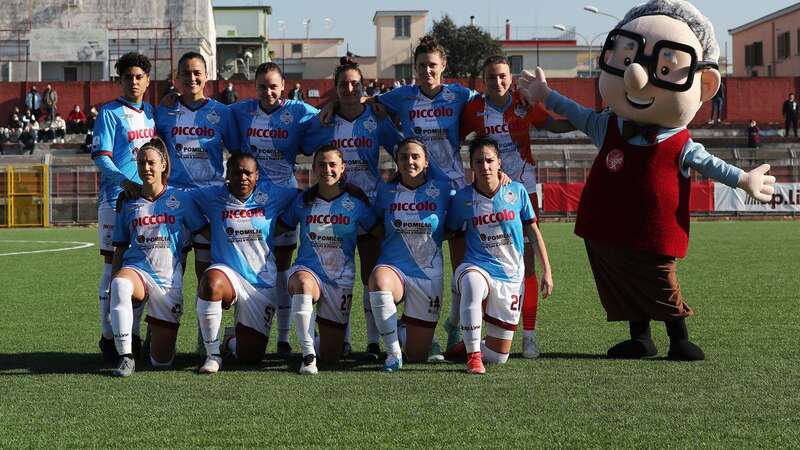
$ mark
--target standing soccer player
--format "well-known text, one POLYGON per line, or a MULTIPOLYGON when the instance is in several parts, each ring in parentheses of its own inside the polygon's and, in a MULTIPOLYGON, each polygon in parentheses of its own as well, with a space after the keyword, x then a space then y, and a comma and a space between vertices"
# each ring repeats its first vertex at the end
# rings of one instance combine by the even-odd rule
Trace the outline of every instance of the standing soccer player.
MULTIPOLYGON (((106 360, 113 361, 118 357, 115 347, 109 314, 110 310, 109 288, 112 274, 113 236, 116 219, 115 207, 118 195, 124 191, 132 198, 138 197, 141 190, 141 181, 137 173, 136 156, 139 148, 155 136, 155 124, 151 105, 143 101, 149 82, 150 62, 146 56, 133 52, 121 56, 115 64, 123 95, 102 106, 97 117, 93 133, 92 157, 101 174, 100 189, 98 201, 98 230, 101 254, 104 258, 103 270, 98 289, 101 332, 99 347, 106 360)), ((139 326, 143 307, 134 309, 133 342, 134 353, 138 354, 141 344, 139 326)))
MULTIPOLYGON (((475 175, 475 182, 459 191, 453 199, 446 221, 447 229, 453 232, 465 230, 467 249, 463 263, 457 268, 452 280, 454 307, 460 302, 460 321, 464 348, 467 358, 467 372, 474 374, 486 373, 483 363, 505 363, 508 358, 514 333, 519 319, 523 290, 523 254, 524 248, 523 231, 536 248, 542 267, 541 289, 545 298, 552 292, 552 276, 546 249, 535 221, 535 214, 524 186, 515 182, 505 186, 500 183, 499 171, 501 160, 497 143, 489 138, 478 138, 470 144, 470 164, 475 175), (485 319, 488 328, 485 342, 481 343, 481 327, 485 319)), ((455 349, 447 349, 453 354, 455 349)))
POLYGON ((275 297, 276 273, 275 257, 272 251, 276 220, 297 196, 297 190, 279 187, 268 181, 259 183, 259 168, 254 156, 246 153, 235 153, 227 161, 227 185, 216 185, 193 191, 196 203, 209 220, 211 232, 211 266, 205 271, 198 285, 197 310, 198 320, 206 352, 206 359, 199 369, 202 374, 216 373, 222 366, 222 352, 233 354, 241 363, 258 364, 264 356, 273 317, 277 306, 275 297), (218 337, 223 309, 236 306, 235 323, 235 334, 224 341, 222 349, 218 337))
MULTIPOLYGON (((286 100, 282 98, 284 83, 282 71, 277 64, 270 62, 259 65, 256 70, 255 81, 258 98, 241 101, 231 106, 237 125, 243 152, 252 154, 256 159, 260 168, 260 177, 284 188, 297 188, 297 181, 294 172, 295 160, 300 150, 301 142, 310 124, 310 120, 318 113, 317 109, 299 100, 286 100)), ((276 290, 278 301, 277 324, 277 353, 284 357, 288 357, 292 350, 288 341, 291 328, 291 303, 287 289, 287 271, 290 267, 292 254, 297 244, 297 230, 290 230, 277 236, 273 239, 277 269, 276 290)))
MULTIPOLYGON (((524 185, 527 191, 538 222, 539 210, 536 189, 537 182, 536 163, 531 148, 530 131, 533 127, 557 133, 572 131, 576 128, 565 120, 554 120, 540 104, 529 105, 522 100, 517 92, 511 92, 512 78, 509 61, 504 56, 493 56, 486 59, 483 64, 483 76, 486 87, 484 95, 467 104, 461 117, 461 134, 463 138, 474 132, 479 136, 492 138, 498 144, 504 172, 513 180, 524 185)), ((523 334, 523 357, 534 358, 539 356, 539 347, 535 332, 538 303, 538 284, 536 276, 534 252, 530 242, 525 245, 524 260, 525 264, 524 295, 522 310, 523 334)), ((452 323, 457 322, 459 312, 451 310, 452 323)), ((446 324, 446 328, 453 329, 452 325, 446 324)), ((447 342, 450 346, 456 342, 447 342)))

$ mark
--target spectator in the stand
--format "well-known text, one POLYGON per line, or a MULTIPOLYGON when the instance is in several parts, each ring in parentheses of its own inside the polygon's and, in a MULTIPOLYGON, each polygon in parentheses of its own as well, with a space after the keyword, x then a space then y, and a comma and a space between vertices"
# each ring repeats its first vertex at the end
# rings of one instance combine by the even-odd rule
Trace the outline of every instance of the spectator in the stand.
POLYGON ((391 89, 384 84, 385 83, 380 83, 379 93, 382 94, 390 91, 391 89))
POLYGON ((27 109, 21 118, 22 128, 25 128, 27 125, 36 120, 34 113, 34 112, 29 109, 27 109))
POLYGON ((54 121, 57 110, 58 95, 56 90, 49 84, 48 84, 43 94, 44 111, 46 112, 45 120, 54 121))
POLYGON ((721 123, 722 110, 725 99, 725 94, 724 83, 721 83, 719 88, 716 93, 712 99, 712 109, 711 116, 708 123, 710 124, 717 123, 721 123))
MULTIPOLYGON (((19 138, 19 142, 23 150, 28 152, 32 155, 35 148, 37 131, 32 124, 28 124, 25 128, 21 134, 19 138)), ((39 122, 34 121, 35 124, 39 122)))
POLYGON ((378 94, 376 92, 377 88, 376 83, 375 81, 371 81, 366 88, 365 92, 367 96, 373 96, 378 94))
POLYGON ((237 102, 239 98, 238 93, 235 91, 233 83, 229 82, 227 85, 225 90, 219 94, 219 101, 225 105, 229 105, 237 102))
POLYGON ((760 130, 755 120, 751 119, 749 125, 747 129, 748 143, 748 147, 753 148, 758 148, 760 143, 760 130))
POLYGON ((354 58, 355 55, 351 52, 348 51, 344 57, 343 55, 340 59, 340 66, 351 64, 357 64, 357 63, 354 58))
MULTIPOLYGON (((21 115, 21 112, 18 106, 15 106, 11 112, 9 113, 7 125, 9 125, 12 121, 15 115, 18 121, 21 115)), ((14 127, 9 127, 12 128, 16 128, 14 127)))
POLYGON ((305 101, 305 99, 303 91, 300 83, 296 83, 295 88, 290 91, 287 98, 296 100, 305 101))
POLYGON ((98 115, 98 111, 95 107, 91 107, 89 114, 89 117, 87 118, 86 127, 86 132, 88 135, 92 135, 95 123, 98 115))
POLYGON ((38 112, 41 106, 41 97, 38 91, 36 86, 32 86, 30 92, 26 96, 25 100, 25 104, 28 110, 33 112, 34 116, 38 112))
POLYGON ((76 104, 73 109, 69 114, 67 118, 67 134, 83 134, 86 130, 86 116, 81 110, 80 106, 76 104))
POLYGON ((56 113, 54 119, 50 123, 50 128, 53 133, 53 143, 64 143, 66 134, 66 123, 59 113, 56 113))
POLYGON ((10 130, 20 130, 23 126, 23 124, 20 116, 16 113, 12 113, 11 117, 10 117, 8 125, 10 130))
POLYGON ((797 126, 798 128, 798 104, 795 98, 795 93, 790 93, 787 100, 783 104, 782 111, 785 121, 785 137, 789 137, 790 124, 793 129, 795 138, 798 138, 797 126))

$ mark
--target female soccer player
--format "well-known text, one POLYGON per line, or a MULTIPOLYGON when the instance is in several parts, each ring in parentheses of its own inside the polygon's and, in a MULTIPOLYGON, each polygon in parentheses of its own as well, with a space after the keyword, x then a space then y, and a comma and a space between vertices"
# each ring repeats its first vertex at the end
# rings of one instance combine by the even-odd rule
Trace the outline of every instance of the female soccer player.
POLYGON ((448 231, 466 230, 467 250, 462 264, 457 268, 452 280, 454 308, 460 303, 460 320, 467 360, 467 373, 479 374, 486 373, 482 360, 488 363, 503 363, 507 361, 523 298, 524 248, 523 231, 536 249, 542 268, 541 290, 545 299, 552 293, 553 284, 550 265, 545 246, 535 221, 535 214, 524 186, 515 182, 505 185, 500 184, 499 170, 501 162, 498 144, 490 138, 477 138, 469 146, 470 164, 475 176, 475 183, 458 191, 448 212, 446 224, 448 231), (488 323, 485 343, 481 343, 481 326, 484 319, 488 323), (482 314, 482 302, 486 305, 482 314))
MULTIPOLYGON (((156 135, 152 106, 142 100, 149 85, 150 62, 146 56, 132 52, 121 56, 115 65, 123 95, 102 106, 94 124, 91 156, 102 174, 98 202, 98 230, 101 254, 105 262, 99 285, 99 305, 101 332, 99 346, 105 358, 111 362, 117 358, 109 315, 110 302, 109 289, 112 276, 112 261, 114 250, 112 243, 116 218, 115 205, 119 194, 124 191, 132 198, 139 196, 141 180, 137 176, 136 150, 156 135)), ((139 324, 143 309, 137 308, 134 315, 133 336, 134 354, 142 343, 139 336, 139 324)))
POLYGON ((202 276, 198 288, 197 308, 198 320, 206 352, 206 359, 199 369, 202 374, 216 373, 222 365, 222 355, 218 336, 223 310, 235 304, 235 335, 224 343, 224 352, 229 352, 241 362, 255 364, 261 361, 265 352, 273 316, 277 306, 275 297, 276 271, 275 257, 271 250, 276 220, 297 196, 297 190, 280 187, 268 181, 259 183, 259 169, 255 156, 245 153, 235 153, 227 160, 226 173, 227 185, 207 187, 193 191, 193 196, 201 211, 209 219, 211 232, 211 265, 202 276))
MULTIPOLYGON (((282 98, 284 87, 284 78, 279 65, 271 62, 259 65, 256 70, 255 81, 258 98, 241 101, 231 106, 237 125, 242 146, 241 151, 254 155, 259 164, 261 178, 284 188, 297 188, 297 181, 294 174, 294 165, 302 140, 308 129, 311 119, 317 115, 318 109, 299 100, 286 100, 282 98)), ((291 348, 288 341, 291 327, 291 302, 288 296, 286 285, 287 279, 286 273, 291 263, 291 257, 297 242, 297 230, 290 230, 274 238, 276 266, 277 264, 276 292, 278 300, 277 324, 278 334, 277 351, 281 356, 290 356, 291 348)))
MULTIPOLYGON (((538 198, 536 192, 536 162, 531 151, 530 131, 533 127, 559 133, 576 130, 568 120, 555 120, 550 116, 540 103, 529 105, 522 100, 518 93, 511 91, 512 77, 508 60, 502 56, 493 56, 486 59, 483 64, 483 78, 486 86, 485 93, 479 98, 467 105, 461 117, 461 134, 463 138, 474 132, 479 136, 489 137, 498 142, 503 170, 511 179, 524 185, 530 198, 532 206, 538 219, 538 198)), ((524 280, 525 300, 522 307, 523 337, 523 357, 534 358, 540 355, 535 330, 538 301, 538 285, 535 272, 533 249, 529 243, 525 245, 524 259, 526 272, 524 280)), ((457 322, 459 311, 451 311, 451 317, 457 322)))
POLYGON ((451 198, 450 184, 445 180, 429 177, 426 172, 429 165, 425 143, 415 138, 407 138, 398 147, 396 158, 398 173, 394 180, 380 185, 374 209, 384 224, 385 234, 378 263, 369 279, 369 299, 388 354, 382 370, 393 373, 402 367, 402 359, 397 330, 397 304, 405 302, 403 321, 406 326, 405 352, 409 361, 420 362, 427 358, 438 319, 442 296, 443 276, 441 246, 444 235, 444 220, 451 198))
POLYGON ((111 284, 111 322, 116 349, 120 356, 118 368, 112 373, 116 376, 127 377, 133 374, 135 367, 132 351, 132 331, 134 323, 134 304, 148 303, 148 317, 150 344, 150 361, 152 366, 161 368, 170 366, 174 358, 178 327, 183 305, 182 288, 183 269, 181 260, 183 245, 188 231, 198 231, 206 226, 206 221, 196 208, 189 194, 166 186, 170 171, 170 162, 163 142, 157 137, 141 147, 137 154, 138 175, 142 181, 141 197, 120 200, 113 238, 115 249, 113 267, 115 274, 111 284))
MULTIPOLYGON (((338 66, 334 74, 335 86, 338 100, 331 126, 323 124, 317 116, 313 119, 309 130, 304 139, 303 145, 304 149, 315 149, 324 144, 332 144, 342 151, 347 169, 347 181, 363 191, 371 203, 375 201, 378 183, 381 179, 379 160, 381 146, 392 155, 402 136, 387 116, 380 117, 375 113, 373 105, 360 102, 363 86, 363 76, 358 64, 352 63, 338 66)), ((376 238, 360 229, 357 244, 360 262, 361 277, 364 287, 362 296, 365 314, 368 344, 366 353, 377 360, 380 349, 378 344, 379 336, 372 313, 366 287, 367 281, 375 265, 380 249, 380 244, 376 238)), ((349 333, 345 340, 349 342, 349 333)))
POLYGON ((291 229, 300 224, 301 242, 295 262, 291 269, 288 283, 292 301, 292 309, 298 339, 302 346, 303 363, 300 369, 301 374, 317 374, 316 355, 313 343, 311 319, 314 304, 318 303, 317 315, 320 337, 320 357, 327 362, 340 360, 351 305, 354 276, 354 255, 359 227, 378 236, 382 233, 365 195, 358 188, 342 182, 345 166, 342 151, 328 143, 316 151, 313 160, 313 172, 318 182, 298 196, 294 204, 279 220, 285 229, 291 229))

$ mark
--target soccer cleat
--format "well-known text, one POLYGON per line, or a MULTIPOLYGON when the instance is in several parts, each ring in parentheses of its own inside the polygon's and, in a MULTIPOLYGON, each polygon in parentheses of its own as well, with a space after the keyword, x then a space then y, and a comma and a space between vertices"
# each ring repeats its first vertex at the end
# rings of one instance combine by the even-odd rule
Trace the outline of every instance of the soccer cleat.
POLYGON ((446 319, 444 323, 444 328, 447 333, 447 342, 446 349, 450 349, 462 340, 461 331, 459 326, 452 325, 449 319, 446 319))
POLYGON ((222 363, 222 357, 218 354, 213 355, 208 355, 203 365, 198 368, 198 373, 203 374, 213 374, 218 372, 221 367, 222 363))
POLYGON ((118 377, 123 377, 123 378, 131 376, 135 370, 135 361, 132 355, 128 354, 121 357, 119 361, 118 367, 112 372, 113 376, 118 377))
POLYGON ((399 371, 402 367, 402 355, 388 355, 384 363, 382 370, 384 372, 395 372, 399 371))
POLYGON ((279 357, 286 359, 290 358, 292 353, 292 348, 289 342, 284 342, 278 341, 276 351, 279 357))
POLYGON ((482 359, 482 355, 480 351, 476 352, 470 353, 467 356, 467 361, 466 365, 467 369, 467 373, 472 374, 485 374, 486 370, 483 364, 482 359))
POLYGON ((369 343, 366 350, 366 354, 362 360, 369 361, 377 361, 380 357, 381 350, 378 343, 369 343))
POLYGON ((316 363, 316 358, 314 354, 308 354, 303 357, 303 362, 298 372, 302 375, 313 375, 318 373, 318 369, 316 363))
POLYGON ((427 362, 431 363, 435 363, 444 362, 445 358, 442 354, 440 345, 438 341, 434 340, 431 344, 431 346, 427 360, 427 362))
POLYGON ((99 348, 102 354, 104 359, 109 362, 118 360, 120 356, 116 349, 115 344, 113 339, 107 339, 101 336, 101 337, 98 343, 99 348))
POLYGON ((535 332, 534 332, 529 335, 524 335, 523 338, 522 345, 523 349, 522 356, 529 359, 537 358, 540 356, 540 352, 537 338, 535 332))

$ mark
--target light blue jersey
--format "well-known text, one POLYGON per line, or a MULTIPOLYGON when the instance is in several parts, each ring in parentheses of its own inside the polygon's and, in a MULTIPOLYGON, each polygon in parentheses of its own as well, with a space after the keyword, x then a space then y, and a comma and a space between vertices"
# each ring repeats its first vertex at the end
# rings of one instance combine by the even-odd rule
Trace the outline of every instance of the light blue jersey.
POLYGON ((240 142, 233 117, 228 107, 212 99, 206 99, 197 107, 191 109, 179 101, 173 109, 161 105, 156 110, 156 127, 168 150, 172 168, 169 182, 175 187, 185 189, 224 184, 223 152, 222 145, 232 152, 239 152, 240 142))
POLYGON ((261 179, 267 179, 281 187, 296 188, 297 182, 294 173, 295 161, 300 149, 302 139, 310 124, 310 120, 318 114, 319 110, 301 101, 295 100, 286 100, 276 109, 269 113, 265 112, 260 106, 258 100, 249 99, 230 106, 236 121, 242 147, 241 151, 255 156, 259 163, 261 179))
POLYGON ((473 264, 486 270, 493 278, 504 281, 521 282, 524 275, 524 264, 523 260, 524 244, 523 224, 534 222, 535 214, 525 187, 521 183, 513 182, 506 186, 500 186, 493 195, 487 196, 477 191, 473 185, 466 186, 456 193, 447 216, 447 229, 453 231, 466 229, 466 254, 463 262, 473 264))
POLYGON ((407 276, 435 280, 441 280, 443 276, 441 247, 444 235, 445 216, 451 202, 452 194, 448 181, 433 178, 415 189, 408 188, 399 181, 380 183, 374 209, 378 218, 383 219, 385 236, 382 243, 378 264, 387 264, 397 267, 407 276))
POLYGON ((294 264, 309 267, 323 282, 333 284, 340 287, 352 287, 354 280, 354 257, 357 241, 358 227, 369 231, 377 224, 376 218, 369 205, 362 200, 346 192, 342 192, 339 196, 328 201, 317 195, 308 206, 304 201, 304 195, 298 195, 293 205, 280 219, 288 229, 293 229, 300 223, 300 244, 294 264))
POLYGON ((368 197, 372 203, 377 193, 377 186, 381 178, 379 167, 380 147, 384 148, 390 155, 394 155, 395 148, 403 138, 389 118, 385 117, 381 120, 375 114, 371 106, 367 105, 361 114, 351 122, 338 114, 334 117, 332 125, 323 125, 317 116, 311 122, 311 126, 303 141, 303 148, 306 153, 310 154, 324 144, 331 144, 342 151, 346 168, 347 181, 361 189, 368 197))
POLYGON ((116 217, 113 238, 113 246, 128 247, 123 256, 123 265, 134 267, 146 273, 163 289, 182 288, 183 269, 181 262, 181 255, 188 231, 196 232, 206 226, 206 221, 196 207, 192 198, 187 193, 167 186, 163 192, 151 201, 143 198, 125 201, 116 217))
POLYGON ((260 182, 255 189, 245 201, 241 201, 230 193, 226 186, 212 186, 192 191, 194 199, 203 214, 208 218, 211 228, 211 262, 224 264, 230 267, 256 288, 266 288, 275 286, 276 269, 275 258, 272 252, 272 240, 276 223, 275 218, 282 214, 295 198, 298 191, 277 186, 267 181, 260 182))
POLYGON ((392 113, 397 114, 402 124, 402 132, 405 137, 416 137, 426 143, 432 172, 436 176, 453 180, 458 187, 463 186, 464 171, 460 151, 459 121, 461 113, 467 103, 477 97, 480 93, 457 84, 444 84, 438 94, 432 98, 427 97, 417 85, 402 86, 377 97, 378 101, 392 113))
POLYGON ((118 196, 121 191, 120 182, 126 179, 142 184, 137 171, 136 156, 139 148, 153 138, 156 134, 152 106, 146 102, 136 106, 121 97, 102 106, 98 114, 93 131, 93 143, 91 153, 92 159, 97 159, 104 156, 110 158, 110 164, 101 165, 101 176, 99 196, 99 204, 106 204, 113 208, 118 196))

